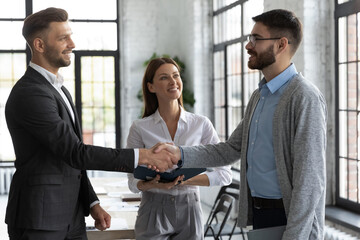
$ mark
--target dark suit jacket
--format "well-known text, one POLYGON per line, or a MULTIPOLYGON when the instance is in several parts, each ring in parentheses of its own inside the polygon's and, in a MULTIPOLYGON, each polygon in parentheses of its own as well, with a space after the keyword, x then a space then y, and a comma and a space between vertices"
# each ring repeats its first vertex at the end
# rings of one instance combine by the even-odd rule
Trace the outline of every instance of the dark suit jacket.
MULTIPOLYGON (((133 172, 134 168, 134 154, 132 149, 113 149, 87 145, 82 142, 80 125, 73 105, 76 120, 74 125, 66 105, 59 93, 42 75, 29 66, 23 77, 16 83, 11 92, 5 107, 6 120, 12 139, 16 156, 15 166, 16 170, 11 183, 5 222, 12 227, 51 230, 63 229, 69 224, 79 198, 87 216, 89 212, 89 204, 98 199, 86 175, 85 169, 133 172)), ((67 90, 62 88, 72 105, 72 101, 67 90)))

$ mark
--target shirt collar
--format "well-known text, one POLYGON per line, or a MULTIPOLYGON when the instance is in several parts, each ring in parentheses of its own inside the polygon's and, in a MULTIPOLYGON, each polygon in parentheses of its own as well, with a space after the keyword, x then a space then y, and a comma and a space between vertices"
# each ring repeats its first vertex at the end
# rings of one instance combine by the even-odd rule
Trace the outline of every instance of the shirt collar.
POLYGON ((44 77, 53 85, 55 86, 55 87, 60 89, 62 87, 64 80, 61 74, 59 73, 56 75, 50 72, 44 68, 32 62, 30 62, 29 65, 31 67, 37 71, 44 77))
MULTIPOLYGON (((184 111, 183 107, 180 106, 180 115, 179 122, 180 120, 186 123, 187 122, 186 118, 185 109, 184 111)), ((158 110, 158 108, 154 114, 154 119, 155 123, 157 123, 162 120, 163 120, 158 110)))
POLYGON ((292 62, 288 68, 287 68, 277 76, 270 81, 268 82, 266 82, 265 78, 262 79, 259 84, 259 91, 265 84, 273 95, 274 91, 275 92, 291 79, 294 75, 298 74, 297 70, 294 64, 292 62))

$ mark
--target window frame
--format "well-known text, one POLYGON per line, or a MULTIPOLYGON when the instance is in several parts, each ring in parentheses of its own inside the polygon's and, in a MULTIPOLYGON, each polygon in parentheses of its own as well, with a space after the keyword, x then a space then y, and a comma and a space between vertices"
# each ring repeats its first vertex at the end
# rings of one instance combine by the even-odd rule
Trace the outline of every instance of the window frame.
MULTIPOLYGON (((116 37, 117 35, 116 43, 117 45, 115 50, 75 50, 73 51, 75 59, 74 63, 75 92, 75 96, 73 96, 77 113, 80 119, 79 118, 81 126, 82 124, 81 118, 82 114, 81 93, 81 79, 80 58, 83 56, 103 56, 105 57, 110 56, 114 58, 114 64, 115 98, 115 142, 116 148, 120 148, 121 142, 121 117, 120 112, 121 107, 120 76, 120 27, 119 18, 120 20, 119 0, 114 0, 116 4, 116 19, 111 20, 107 19, 69 19, 69 22, 102 23, 115 23, 117 27, 116 28, 116 37)), ((0 21, 10 22, 11 21, 19 21, 23 22, 27 16, 33 13, 33 0, 26 0, 25 3, 25 18, 0 18, 0 21)), ((26 65, 28 65, 31 59, 31 53, 30 49, 26 43, 24 49, 16 50, 10 50, 0 49, 0 53, 22 53, 26 54, 26 65)), ((0 163, 4 163, 8 162, 11 163, 15 160, 6 160, 0 159, 0 163)))
MULTIPOLYGON (((335 45, 335 113, 335 170, 336 182, 335 201, 335 205, 350 210, 350 211, 360 213, 360 204, 359 193, 357 193, 357 202, 349 200, 349 193, 346 199, 340 196, 340 159, 343 158, 349 160, 351 159, 347 156, 340 156, 340 112, 345 112, 354 111, 348 108, 344 109, 340 109, 340 95, 339 91, 340 71, 339 69, 342 64, 357 63, 356 77, 359 85, 359 80, 360 70, 359 72, 360 57, 358 53, 359 49, 357 49, 357 56, 355 61, 347 61, 344 63, 339 62, 340 49, 339 42, 339 19, 343 17, 347 17, 354 14, 357 14, 357 31, 360 30, 359 18, 360 8, 360 0, 354 0, 338 4, 338 0, 335 0, 335 45)), ((357 151, 357 160, 359 166, 359 160, 360 149, 358 146, 357 151)), ((357 186, 357 190, 358 192, 360 189, 359 185, 360 183, 358 179, 357 186)), ((360 173, 360 169, 358 166, 357 171, 358 176, 360 173)), ((355 112, 359 114, 360 110, 358 108, 355 112)), ((349 173, 346 178, 348 178, 347 183, 349 182, 349 173)), ((359 94, 356 95, 359 101, 359 94)), ((346 43, 346 48, 348 45, 348 40, 346 43)), ((357 124, 357 128, 360 128, 359 124, 357 124)), ((357 33, 356 38, 360 37, 357 33)), ((347 136, 347 141, 349 140, 349 136, 347 136)), ((349 189, 348 185, 346 189, 349 189)), ((357 121, 359 118, 357 116, 357 121)), ((359 176, 356 178, 359 179, 359 176)))
MULTIPOLYGON (((241 5, 241 35, 237 38, 213 44, 213 58, 216 53, 223 52, 224 65, 223 74, 222 72, 224 84, 224 96, 225 100, 223 105, 218 106, 216 102, 216 98, 214 98, 214 112, 215 116, 216 116, 216 109, 223 109, 225 116, 224 126, 220 127, 225 129, 223 130, 225 131, 220 131, 220 129, 216 129, 218 133, 223 132, 225 133, 225 136, 220 136, 221 140, 227 140, 231 134, 235 130, 230 126, 230 119, 232 116, 231 109, 240 108, 241 116, 240 120, 244 115, 247 103, 246 94, 253 91, 246 88, 245 83, 245 74, 247 74, 247 66, 245 61, 244 63, 244 54, 246 54, 245 47, 247 43, 247 39, 248 35, 244 33, 244 4, 249 0, 239 0, 213 11, 213 19, 221 14, 225 13, 230 10, 237 6, 241 5), (228 56, 228 48, 236 44, 241 44, 240 62, 241 66, 240 78, 241 98, 241 102, 240 106, 232 106, 229 102, 229 91, 228 56)), ((232 169, 237 172, 240 172, 240 165, 235 163, 232 169)), ((258 73, 258 81, 260 82, 262 76, 260 70, 258 73)), ((215 87, 215 82, 219 79, 215 79, 215 72, 213 74, 213 84, 215 87)), ((215 127, 216 125, 216 117, 215 117, 215 127)), ((215 63, 214 64, 214 70, 215 71, 215 63)))

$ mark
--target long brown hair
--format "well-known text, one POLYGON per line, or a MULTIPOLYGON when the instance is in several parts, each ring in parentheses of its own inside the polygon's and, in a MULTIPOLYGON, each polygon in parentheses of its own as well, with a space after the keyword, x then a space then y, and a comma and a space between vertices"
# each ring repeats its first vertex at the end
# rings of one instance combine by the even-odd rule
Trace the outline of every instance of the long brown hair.
MULTIPOLYGON (((156 58, 151 60, 147 66, 147 67, 145 71, 142 83, 142 88, 144 103, 144 109, 143 118, 152 115, 157 109, 159 105, 156 94, 155 93, 151 93, 148 88, 147 83, 153 83, 153 79, 155 75, 156 72, 160 66, 167 63, 172 64, 179 70, 179 74, 181 70, 179 66, 173 59, 169 58, 163 58, 165 57, 161 58, 156 58)), ((178 100, 179 105, 183 107, 183 97, 181 92, 181 96, 178 100)))

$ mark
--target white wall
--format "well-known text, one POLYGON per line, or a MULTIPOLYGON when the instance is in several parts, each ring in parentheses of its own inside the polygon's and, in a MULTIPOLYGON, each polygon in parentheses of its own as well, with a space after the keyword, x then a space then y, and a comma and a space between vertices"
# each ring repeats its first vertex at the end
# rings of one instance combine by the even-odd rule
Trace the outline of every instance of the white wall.
POLYGON ((120 0, 121 23, 120 36, 121 47, 120 51, 121 71, 121 102, 122 146, 125 146, 129 128, 132 122, 139 117, 140 111, 142 104, 136 97, 137 92, 141 89, 141 84, 144 71, 143 62, 148 59, 155 52, 158 54, 168 54, 173 57, 178 56, 186 65, 186 77, 190 89, 195 89, 194 92, 196 100, 194 111, 212 118, 211 90, 211 79, 212 71, 211 32, 210 1, 194 0, 120 0))

